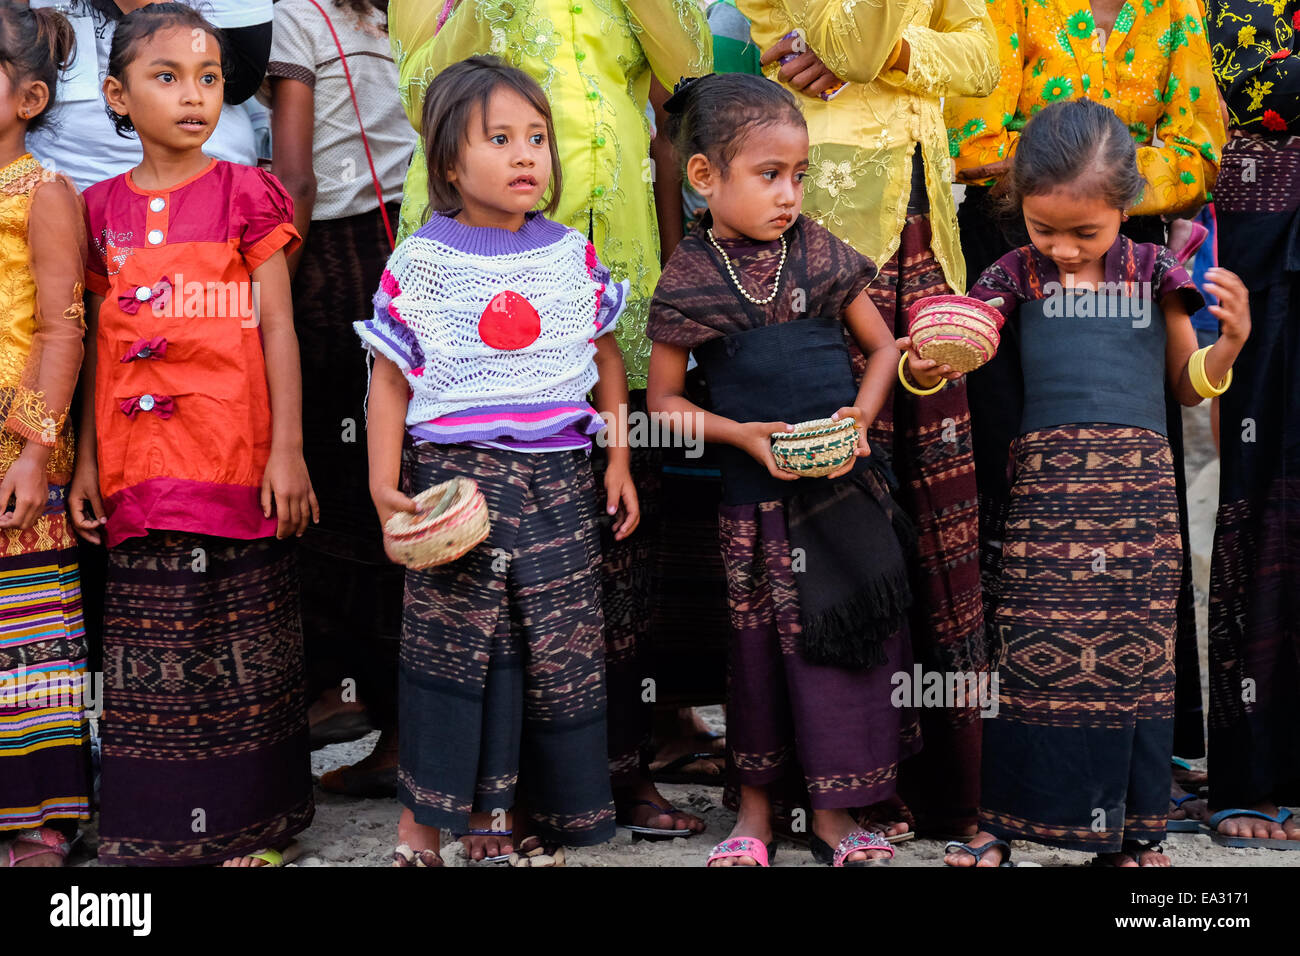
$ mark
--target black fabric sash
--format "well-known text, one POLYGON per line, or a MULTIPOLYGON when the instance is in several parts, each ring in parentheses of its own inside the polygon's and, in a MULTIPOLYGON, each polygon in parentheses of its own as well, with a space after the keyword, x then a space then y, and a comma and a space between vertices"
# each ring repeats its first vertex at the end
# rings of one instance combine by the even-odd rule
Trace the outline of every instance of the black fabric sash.
POLYGON ((1113 296, 1094 291, 1066 291, 1048 298, 1023 302, 1018 309, 1021 361, 1024 379, 1024 407, 1019 434, 1056 426, 1095 423, 1142 427, 1167 436, 1165 398, 1165 321, 1157 302, 1128 296, 1113 296))
MULTIPOLYGON (((711 341, 693 351, 707 386, 710 411, 739 422, 780 421, 791 423, 828 417, 840 408, 853 405, 857 392, 850 359, 843 338, 843 325, 838 319, 810 318, 756 328, 711 341)), ((728 445, 719 447, 719 461, 723 474, 724 504, 742 504, 783 498, 825 484, 825 478, 804 478, 790 483, 770 476, 765 467, 743 450, 728 445)))
POLYGON ((892 499, 879 475, 868 469, 839 482, 823 482, 820 488, 789 498, 786 503, 787 525, 792 554, 802 562, 795 565, 801 615, 798 650, 809 663, 859 669, 885 663, 884 642, 903 625, 912 600, 905 552, 915 545, 915 532, 911 522, 892 499))

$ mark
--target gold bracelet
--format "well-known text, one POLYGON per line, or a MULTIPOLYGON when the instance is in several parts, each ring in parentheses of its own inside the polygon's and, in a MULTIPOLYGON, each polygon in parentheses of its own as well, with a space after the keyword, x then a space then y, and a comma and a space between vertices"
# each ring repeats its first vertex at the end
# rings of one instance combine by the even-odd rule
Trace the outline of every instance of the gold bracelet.
POLYGON ((920 396, 925 396, 934 394, 943 389, 947 383, 946 379, 941 378, 938 384, 927 389, 922 389, 910 383, 907 378, 904 371, 906 362, 909 354, 905 351, 900 358, 900 362, 898 368, 898 376, 905 389, 914 394, 920 396))
POLYGON ((1192 385, 1197 394, 1203 398, 1212 398, 1222 395, 1232 383, 1233 373, 1231 367, 1221 383, 1216 386, 1208 380, 1205 370, 1206 357, 1212 345, 1195 351, 1190 358, 1188 364, 1189 377, 1192 385))

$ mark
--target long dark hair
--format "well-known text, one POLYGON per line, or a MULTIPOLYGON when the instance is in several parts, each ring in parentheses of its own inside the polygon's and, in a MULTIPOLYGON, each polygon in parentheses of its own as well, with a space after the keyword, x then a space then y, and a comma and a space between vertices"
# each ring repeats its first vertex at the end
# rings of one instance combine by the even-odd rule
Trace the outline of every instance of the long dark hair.
POLYGON ((550 198, 542 211, 550 215, 559 205, 562 183, 561 168, 550 105, 542 89, 532 77, 493 56, 475 56, 454 64, 436 75, 428 87, 422 110, 423 141, 428 172, 429 211, 450 212, 463 206, 457 187, 446 178, 459 159, 462 146, 468 141, 468 128, 476 108, 486 130, 488 104, 494 92, 502 87, 513 90, 530 103, 545 120, 551 163, 550 198))
MULTIPOLYGON (((118 22, 111 42, 107 74, 125 84, 125 70, 135 57, 139 45, 157 32, 176 27, 205 32, 214 38, 218 46, 223 76, 229 78, 232 63, 223 33, 194 9, 183 4, 171 2, 152 4, 139 8, 122 17, 118 22)), ((136 130, 129 116, 119 115, 106 105, 107 111, 118 135, 128 138, 136 130)))
POLYGON ((27 130, 35 130, 45 124, 55 104, 58 74, 67 68, 74 56, 75 32, 66 17, 49 8, 34 9, 5 0, 0 6, 0 64, 13 88, 28 80, 42 81, 48 89, 49 100, 43 110, 27 121, 27 130))
POLYGON ((1128 129, 1115 113, 1104 105, 1085 99, 1050 104, 1034 116, 1022 130, 1010 170, 1000 183, 1001 201, 1007 212, 1018 212, 1024 196, 1047 193, 1064 186, 1084 194, 1101 196, 1108 204, 1120 209, 1128 209, 1143 191, 1144 180, 1137 166, 1136 147, 1128 129))
POLYGON ((683 168, 693 154, 702 153, 725 175, 730 163, 742 146, 745 138, 762 127, 789 123, 806 128, 806 123, 793 95, 784 87, 761 76, 735 73, 717 74, 683 80, 665 105, 668 116, 664 130, 673 143, 683 168))

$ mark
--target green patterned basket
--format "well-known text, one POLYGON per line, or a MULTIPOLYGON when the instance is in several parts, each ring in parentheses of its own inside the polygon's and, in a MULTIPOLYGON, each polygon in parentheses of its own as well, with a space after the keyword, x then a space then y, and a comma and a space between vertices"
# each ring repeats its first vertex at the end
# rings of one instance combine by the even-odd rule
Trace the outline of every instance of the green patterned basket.
POLYGON ((772 451, 778 467, 802 477, 821 477, 831 474, 843 466, 855 456, 858 440, 858 433, 855 419, 850 417, 838 420, 820 419, 796 424, 793 431, 772 433, 772 451))

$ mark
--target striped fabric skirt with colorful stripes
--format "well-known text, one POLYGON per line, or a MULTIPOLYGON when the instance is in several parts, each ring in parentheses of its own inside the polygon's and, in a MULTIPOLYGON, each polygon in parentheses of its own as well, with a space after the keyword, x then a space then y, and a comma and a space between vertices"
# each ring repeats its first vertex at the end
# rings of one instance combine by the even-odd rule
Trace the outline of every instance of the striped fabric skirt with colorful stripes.
POLYGON ((89 748, 83 694, 86 678, 86 645, 75 540, 64 510, 45 514, 27 531, 0 530, 0 832, 35 828, 54 820, 85 820, 89 818, 89 748))

